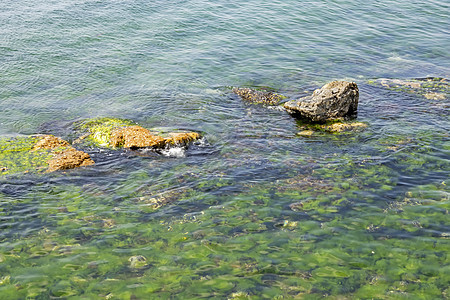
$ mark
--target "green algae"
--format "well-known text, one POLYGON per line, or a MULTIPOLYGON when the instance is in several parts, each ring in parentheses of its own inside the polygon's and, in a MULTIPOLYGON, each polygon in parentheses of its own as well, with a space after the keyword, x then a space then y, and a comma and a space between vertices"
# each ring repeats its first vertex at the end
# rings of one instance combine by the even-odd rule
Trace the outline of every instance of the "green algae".
POLYGON ((128 126, 135 125, 135 123, 129 120, 114 118, 102 117, 104 118, 99 118, 89 119, 82 121, 76 123, 74 127, 77 132, 79 132, 79 138, 77 142, 87 142, 90 146, 103 147, 110 147, 110 139, 112 131, 115 129, 128 126))
MULTIPOLYGON (((266 199, 270 199, 271 187, 264 189, 258 186, 241 195, 239 200, 228 203, 223 199, 224 206, 205 210, 194 219, 187 215, 171 222, 147 221, 119 210, 113 216, 117 225, 111 228, 90 227, 91 235, 97 237, 77 241, 78 230, 66 230, 64 221, 54 230, 41 232, 38 236, 31 236, 3 254, 7 258, 1 270, 11 278, 0 289, 13 300, 22 297, 68 296, 103 297, 145 297, 151 293, 156 297, 173 297, 174 291, 184 298, 212 297, 226 295, 235 298, 256 297, 265 299, 302 297, 314 299, 326 295, 345 295, 352 297, 388 298, 394 294, 442 296, 442 291, 448 283, 439 267, 446 259, 446 241, 438 237, 410 237, 406 240, 397 238, 379 239, 376 235, 379 226, 401 226, 398 221, 390 222, 398 213, 365 207, 368 214, 374 216, 366 220, 354 217, 361 214, 359 210, 349 210, 346 214, 330 216, 328 212, 315 212, 310 216, 318 221, 295 219, 295 215, 280 215, 282 205, 274 208, 266 199), (18 263, 30 273, 35 263, 42 264, 46 261, 52 261, 53 272, 49 269, 38 269, 31 273, 44 272, 46 276, 44 282, 42 276, 26 279, 16 275, 18 263), (374 224, 374 229, 368 230, 369 225, 380 218, 375 214, 384 215, 385 222, 374 224), (390 251, 386 249, 406 249, 412 241, 416 246, 414 251, 390 251), (142 267, 130 267, 134 257, 141 257, 142 267), (29 261, 29 252, 41 254, 29 261), (273 226, 279 222, 296 226, 273 226), (325 222, 319 215, 327 215, 325 222), (20 258, 12 257, 20 251, 20 258), (53 243, 43 243, 49 239, 53 243), (17 286, 27 287, 18 290, 17 286)), ((83 190, 75 187, 65 191, 65 197, 58 197, 62 190, 53 192, 55 201, 77 199, 79 203, 69 210, 74 215, 60 216, 61 219, 83 219, 80 213, 88 208, 90 202, 107 203, 102 196, 81 197, 83 190)), ((278 194, 277 201, 299 200, 297 195, 278 194)), ((410 196, 419 197, 419 191, 428 187, 417 187, 410 196)), ((331 194, 322 200, 322 205, 333 201, 331 194)), ((411 217, 409 212, 403 211, 401 219, 411 217)), ((133 203, 128 202, 119 206, 123 209, 133 203)))
POLYGON ((47 162, 51 157, 50 151, 47 150, 31 151, 34 146, 39 139, 39 137, 17 137, 12 139, 0 138, 0 168, 1 166, 0 176, 16 174, 43 172, 49 167, 47 162))
POLYGON ((27 235, 13 236, 13 224, 1 229, 11 237, 0 239, 0 272, 6 280, 0 287, 0 292, 6 299, 43 298, 149 298, 196 299, 200 298, 269 299, 373 298, 377 299, 406 298, 439 299, 448 296, 448 236, 445 232, 449 211, 448 163, 444 158, 447 143, 439 131, 416 129, 411 133, 391 128, 390 135, 375 136, 369 130, 355 135, 337 135, 324 133, 319 141, 326 141, 332 150, 315 147, 312 158, 301 151, 281 151, 264 156, 240 145, 221 149, 218 159, 200 161, 131 158, 127 166, 130 170, 117 174, 110 186, 104 187, 93 180, 83 184, 69 182, 34 188, 19 199, 0 193, 0 218, 8 219, 12 211, 32 207, 36 209, 35 217, 22 217, 41 220, 27 235), (232 169, 252 169, 252 163, 263 164, 268 168, 273 164, 279 168, 277 175, 266 180, 259 177, 237 180, 232 169), (134 266, 132 257, 145 257, 134 266), (357 149, 365 146, 363 156, 357 149))

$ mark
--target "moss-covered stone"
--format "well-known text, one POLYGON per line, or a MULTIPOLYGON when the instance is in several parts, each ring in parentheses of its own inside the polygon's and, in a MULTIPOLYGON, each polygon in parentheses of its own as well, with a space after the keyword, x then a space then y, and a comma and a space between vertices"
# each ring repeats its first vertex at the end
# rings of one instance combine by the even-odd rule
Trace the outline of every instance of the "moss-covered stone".
POLYGON ((174 146, 179 146, 186 147, 191 143, 201 138, 201 134, 194 132, 169 132, 165 131, 159 132, 153 132, 148 129, 135 125, 132 121, 112 118, 96 118, 98 119, 86 120, 76 125, 75 129, 80 136, 74 143, 86 143, 89 145, 99 147, 126 148, 155 148, 159 149, 168 148, 174 146))
POLYGON ((143 268, 143 267, 147 266, 147 260, 144 256, 140 255, 136 255, 129 258, 128 260, 130 263, 130 268, 135 269, 143 268))
POLYGON ((87 153, 74 149, 76 148, 68 147, 64 149, 59 151, 52 151, 52 158, 48 162, 49 167, 47 172, 52 172, 58 170, 63 170, 92 165, 94 164, 94 162, 87 153))
POLYGON ((195 132, 180 132, 178 133, 169 133, 169 137, 165 139, 166 145, 185 146, 186 146, 190 143, 201 138, 200 134, 195 132))
POLYGON ((107 147, 111 147, 111 135, 114 130, 129 126, 135 125, 132 121, 128 120, 113 118, 109 118, 105 117, 101 118, 90 119, 83 121, 79 123, 75 126, 75 130, 81 133, 81 136, 73 143, 80 143, 86 139, 90 145, 91 144, 94 146, 107 147))
POLYGON ((320 128, 328 132, 338 133, 352 131, 359 131, 365 129, 368 125, 364 123, 360 122, 337 122, 327 125, 320 125, 320 128))
POLYGON ((68 142, 58 137, 56 137, 52 135, 44 135, 46 136, 42 136, 40 140, 35 144, 32 150, 34 151, 42 149, 51 149, 58 148, 62 147, 63 148, 71 146, 68 142))
POLYGON ((329 121, 325 123, 308 123, 299 121, 299 127, 301 130, 297 134, 301 136, 312 136, 315 132, 332 133, 338 134, 343 133, 348 133, 361 131, 368 127, 366 123, 350 121, 332 120, 334 121, 329 121))
POLYGON ((163 137, 152 134, 149 130, 144 128, 140 126, 135 125, 121 128, 114 129, 111 134, 110 140, 110 144, 112 147, 137 148, 152 147, 156 147, 160 148, 165 146, 166 141, 163 137))
POLYGON ((10 174, 34 172, 44 171, 48 166, 47 160, 51 159, 51 155, 49 151, 44 150, 32 151, 33 148, 40 139, 39 137, 33 136, 28 136, 24 137, 18 137, 10 139, 0 139, 0 165, 3 172, 0 172, 0 176, 10 174))
POLYGON ((43 136, 20 137, 9 139, 0 139, 0 161, 1 171, 0 175, 23 173, 37 173, 45 171, 50 172, 62 169, 69 169, 81 166, 85 166, 94 164, 87 153, 72 148, 68 142, 58 137, 50 135, 41 135, 43 136))

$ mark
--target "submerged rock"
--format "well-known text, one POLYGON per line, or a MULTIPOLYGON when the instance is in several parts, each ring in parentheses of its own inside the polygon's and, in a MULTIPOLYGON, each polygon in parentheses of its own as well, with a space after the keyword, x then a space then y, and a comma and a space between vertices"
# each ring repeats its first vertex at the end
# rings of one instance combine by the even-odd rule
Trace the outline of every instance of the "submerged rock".
POLYGON ((137 269, 142 268, 147 266, 147 260, 144 256, 140 255, 136 255, 129 258, 128 260, 130 263, 130 268, 133 269, 137 269))
POLYGON ((297 135, 302 136, 313 136, 316 132, 335 133, 345 133, 362 131, 369 126, 365 123, 359 122, 337 121, 329 121, 323 124, 321 123, 303 123, 299 124, 299 128, 302 130, 297 133, 297 135))
POLYGON ((422 96, 430 100, 443 100, 447 98, 450 91, 450 86, 449 81, 445 78, 429 78, 407 79, 397 79, 381 78, 374 80, 369 80, 368 83, 372 85, 377 85, 381 86, 390 90, 415 94, 422 96))
POLYGON ((356 83, 343 81, 333 81, 314 91, 312 95, 284 103, 284 108, 292 115, 307 119, 314 122, 323 122, 348 116, 356 113, 359 99, 359 91, 356 83))
POLYGON ((263 90, 257 90, 249 88, 233 88, 233 92, 238 95, 244 100, 254 103, 270 105, 278 105, 282 100, 286 98, 286 97, 269 91, 263 90))
POLYGON ((315 131, 313 130, 304 129, 297 133, 297 135, 307 137, 314 135, 315 131))
POLYGON ((338 133, 342 132, 355 131, 359 131, 364 129, 368 127, 368 125, 364 123, 360 122, 352 122, 348 123, 340 122, 335 122, 337 123, 329 124, 330 125, 324 124, 320 125, 320 128, 324 130, 325 131, 338 133))
POLYGON ((445 94, 441 93, 432 92, 430 93, 425 93, 423 96, 428 99, 431 100, 444 100, 446 98, 445 94))

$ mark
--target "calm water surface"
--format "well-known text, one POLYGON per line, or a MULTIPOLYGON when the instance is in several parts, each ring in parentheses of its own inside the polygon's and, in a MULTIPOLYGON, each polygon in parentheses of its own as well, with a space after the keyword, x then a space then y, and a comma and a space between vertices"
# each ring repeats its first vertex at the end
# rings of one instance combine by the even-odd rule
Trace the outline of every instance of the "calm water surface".
POLYGON ((89 148, 85 149, 96 162, 96 166, 49 174, 20 174, 0 176, 0 299, 290 299, 294 298, 429 299, 449 298, 450 291, 449 161, 450 157, 449 88, 437 91, 444 97, 430 100, 412 90, 394 90, 370 83, 376 78, 450 78, 450 5, 445 1, 286 1, 180 1, 151 1, 133 0, 97 1, 3 0, 0 6, 0 138, 48 132, 71 140, 71 121, 104 116, 131 119, 148 128, 175 128, 202 132, 206 139, 184 153, 165 155, 89 148), (333 79, 357 81, 360 89, 358 120, 369 125, 365 131, 341 135, 322 133, 311 137, 299 136, 301 124, 282 111, 245 103, 229 91, 231 86, 269 87, 291 98, 301 97, 333 79))

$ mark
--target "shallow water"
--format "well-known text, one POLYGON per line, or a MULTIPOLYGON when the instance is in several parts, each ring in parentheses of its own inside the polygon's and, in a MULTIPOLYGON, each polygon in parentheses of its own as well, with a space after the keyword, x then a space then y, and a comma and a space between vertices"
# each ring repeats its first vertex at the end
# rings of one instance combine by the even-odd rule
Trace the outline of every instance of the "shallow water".
POLYGON ((448 254, 449 244, 449 90, 443 90, 444 100, 427 99, 418 93, 370 84, 372 78, 400 78, 449 77, 448 4, 444 1, 379 1, 373 4, 360 1, 248 1, 244 3, 221 1, 5 1, 0 4, 0 137, 48 133, 72 139, 71 123, 79 119, 108 116, 131 119, 148 128, 175 128, 202 132, 206 139, 186 151, 161 154, 86 148, 96 166, 50 174, 14 174, 0 177, 0 293, 4 299, 84 298, 88 299, 209 298, 254 299, 329 298, 446 298, 449 294, 448 254), (339 135, 323 133, 309 137, 297 135, 302 125, 282 111, 245 103, 230 92, 229 86, 266 86, 294 99, 334 79, 354 80, 360 88, 358 120, 369 125, 365 131, 339 135))

